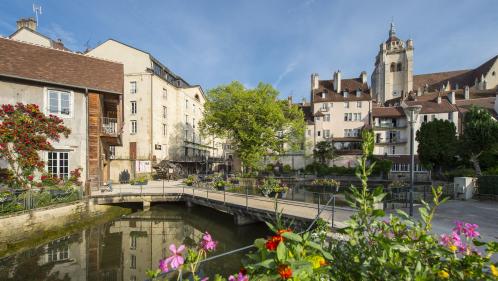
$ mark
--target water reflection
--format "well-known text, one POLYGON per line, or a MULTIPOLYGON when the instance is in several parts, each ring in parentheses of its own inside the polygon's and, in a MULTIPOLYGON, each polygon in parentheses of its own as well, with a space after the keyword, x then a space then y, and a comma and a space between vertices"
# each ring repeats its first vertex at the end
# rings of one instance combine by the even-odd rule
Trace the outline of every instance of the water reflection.
MULTIPOLYGON (((166 205, 154 207, 151 212, 138 212, 101 225, 92 226, 77 233, 57 239, 19 254, 0 259, 0 280, 92 280, 113 281, 124 280, 128 281, 143 280, 148 269, 157 267, 159 259, 168 255, 168 248, 171 243, 193 246, 201 238, 203 231, 208 230, 219 243, 217 254, 252 243, 255 238, 264 236, 269 233, 263 223, 241 227, 234 226, 232 217, 206 208, 199 207, 187 208, 182 205, 166 205)), ((203 274, 211 277, 215 273, 229 274, 238 271, 242 254, 221 258, 205 264, 200 268, 203 274)))

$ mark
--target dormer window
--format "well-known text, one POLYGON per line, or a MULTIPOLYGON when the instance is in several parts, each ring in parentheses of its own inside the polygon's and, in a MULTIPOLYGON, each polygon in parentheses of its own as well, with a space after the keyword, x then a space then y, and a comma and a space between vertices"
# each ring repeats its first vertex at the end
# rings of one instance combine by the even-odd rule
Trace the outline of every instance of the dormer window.
POLYGON ((346 91, 343 92, 343 97, 346 98, 348 98, 348 92, 346 91))
POLYGON ((358 97, 358 99, 361 95, 361 91, 358 89, 356 92, 356 97, 358 97))
POLYGON ((322 92, 321 94, 321 98, 324 99, 325 97, 325 92, 322 92))

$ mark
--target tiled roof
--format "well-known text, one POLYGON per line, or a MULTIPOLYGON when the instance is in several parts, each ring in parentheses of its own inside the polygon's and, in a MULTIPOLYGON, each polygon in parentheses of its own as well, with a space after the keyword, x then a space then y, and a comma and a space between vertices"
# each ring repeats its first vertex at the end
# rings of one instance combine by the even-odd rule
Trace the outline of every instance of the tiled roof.
POLYGON ((309 104, 298 104, 298 106, 303 112, 305 120, 308 125, 313 125, 314 123, 314 119, 313 114, 311 110, 311 105, 309 104))
POLYGON ((435 93, 433 94, 429 94, 416 97, 416 100, 405 100, 406 105, 422 105, 421 114, 445 113, 458 111, 457 110, 456 106, 450 103, 447 97, 442 95, 440 104, 437 100, 439 93, 435 93))
POLYGON ((319 82, 318 89, 313 90, 313 102, 330 102, 353 101, 360 101, 371 100, 370 91, 367 83, 362 83, 360 78, 355 78, 351 79, 341 79, 341 92, 339 93, 334 90, 333 80, 320 80, 319 82), (362 91, 359 97, 356 96, 356 91, 358 90, 362 91), (344 97, 344 92, 348 92, 347 98, 344 97), (322 93, 325 93, 325 97, 322 99, 322 93))
POLYGON ((495 101, 496 97, 489 97, 487 98, 470 99, 466 100, 457 100, 456 103, 457 108, 460 113, 464 114, 469 111, 469 110, 471 106, 478 106, 486 109, 495 117, 497 117, 497 114, 494 109, 495 101))
POLYGON ((5 38, 0 37, 0 76, 39 81, 48 83, 68 86, 78 88, 86 88, 97 91, 123 94, 123 89, 124 77, 122 64, 94 58, 74 53, 21 42, 5 38))
POLYGON ((497 55, 476 68, 468 70, 461 70, 444 72, 424 74, 418 75, 414 75, 413 80, 413 89, 415 90, 419 89, 419 88, 423 90, 426 84, 429 86, 429 91, 433 91, 438 90, 443 86, 450 82, 451 88, 455 89, 457 84, 460 89, 466 86, 473 86, 476 78, 480 79, 482 75, 486 75, 495 62, 498 60, 498 55, 497 55))
POLYGON ((404 117, 405 115, 403 109, 399 106, 396 106, 392 107, 373 107, 372 110, 372 117, 404 117))

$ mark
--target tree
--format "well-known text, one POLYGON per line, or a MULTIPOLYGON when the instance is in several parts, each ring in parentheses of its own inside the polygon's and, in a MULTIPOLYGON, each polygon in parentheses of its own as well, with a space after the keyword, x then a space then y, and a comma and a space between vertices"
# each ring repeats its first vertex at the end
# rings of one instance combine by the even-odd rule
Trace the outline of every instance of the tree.
POLYGON ((456 134, 456 128, 453 122, 446 120, 439 120, 437 119, 423 124, 416 134, 416 139, 418 142, 418 154, 422 165, 428 168, 434 169, 440 173, 443 168, 446 168, 452 164, 456 155, 456 153, 458 142, 456 134))
POLYGON ((463 130, 463 134, 461 140, 462 150, 461 148, 462 154, 467 154, 469 161, 473 164, 476 174, 477 175, 481 175, 481 170, 479 160, 480 156, 485 152, 492 150, 495 146, 498 139, 498 123, 494 120, 488 111, 480 107, 472 106, 468 112, 464 115, 463 130))
POLYGON ((335 156, 335 152, 334 147, 332 142, 328 141, 321 141, 319 142, 318 142, 313 150, 313 156, 322 164, 327 164, 328 161, 333 159, 335 156))
POLYGON ((12 179, 10 184, 24 188, 29 188, 33 179, 35 170, 42 172, 45 164, 40 158, 39 152, 54 149, 49 141, 59 141, 61 135, 68 136, 71 130, 63 125, 63 120, 55 116, 51 115, 47 117, 40 111, 38 105, 17 103, 15 106, 10 104, 5 104, 0 107, 0 159, 4 159, 8 164, 12 179))
POLYGON ((295 105, 289 105, 287 101, 281 101, 277 100, 278 92, 271 85, 260 83, 255 89, 247 89, 239 82, 232 82, 231 84, 219 86, 209 91, 205 105, 204 119, 200 122, 202 133, 228 139, 242 161, 245 167, 251 169, 256 167, 263 155, 270 153, 282 153, 286 149, 293 149, 302 145, 304 137, 304 119, 302 111, 295 105))

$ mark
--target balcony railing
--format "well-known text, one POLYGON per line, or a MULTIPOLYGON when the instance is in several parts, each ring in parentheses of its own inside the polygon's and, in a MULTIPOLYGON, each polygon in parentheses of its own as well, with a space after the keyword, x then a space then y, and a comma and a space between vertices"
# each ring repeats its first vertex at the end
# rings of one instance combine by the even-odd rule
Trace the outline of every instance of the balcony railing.
POLYGON ((387 139, 378 139, 376 140, 376 144, 400 144, 408 142, 406 138, 389 138, 387 139))
POLYGON ((385 129, 400 129, 405 128, 408 126, 405 124, 397 124, 399 125, 391 124, 374 124, 374 129, 380 129, 378 130, 385 129))
POLYGON ((101 125, 102 133, 105 135, 115 136, 118 135, 119 129, 118 124, 118 120, 117 118, 103 117, 101 119, 101 125))

